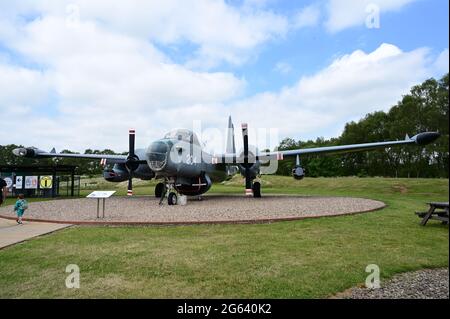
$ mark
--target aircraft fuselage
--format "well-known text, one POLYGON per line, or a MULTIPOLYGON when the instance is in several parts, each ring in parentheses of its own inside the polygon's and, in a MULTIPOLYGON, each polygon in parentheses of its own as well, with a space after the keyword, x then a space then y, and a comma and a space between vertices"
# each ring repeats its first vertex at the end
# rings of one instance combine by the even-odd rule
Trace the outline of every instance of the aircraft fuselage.
MULTIPOLYGON (((192 132, 184 131, 185 135, 175 138, 166 137, 151 143, 147 149, 136 149, 135 153, 140 160, 146 161, 146 164, 140 164, 137 169, 133 172, 133 176, 144 180, 148 180, 153 178, 165 181, 170 182, 179 193, 189 195, 199 195, 204 193, 209 190, 213 182, 221 182, 230 178, 237 170, 237 168, 231 168, 232 164, 211 164, 211 161, 205 161, 205 159, 209 159, 214 156, 203 151, 195 136, 192 132)), ((104 172, 105 179, 112 182, 121 182, 129 179, 129 172, 124 164, 115 164, 112 169, 106 169, 104 172)))

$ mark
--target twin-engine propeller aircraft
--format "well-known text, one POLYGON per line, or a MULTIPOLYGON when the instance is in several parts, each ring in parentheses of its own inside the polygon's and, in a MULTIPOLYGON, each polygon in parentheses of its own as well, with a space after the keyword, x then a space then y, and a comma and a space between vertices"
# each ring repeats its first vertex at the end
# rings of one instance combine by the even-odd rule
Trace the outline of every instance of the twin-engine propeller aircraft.
POLYGON ((178 199, 177 194, 192 196, 198 196, 208 191, 213 183, 223 181, 239 172, 245 179, 245 194, 256 198, 261 197, 261 185, 258 179, 265 162, 282 160, 286 157, 296 156, 296 164, 292 171, 293 178, 302 179, 305 175, 300 163, 300 156, 305 154, 324 153, 341 153, 370 150, 408 144, 426 145, 436 140, 441 135, 436 132, 424 132, 411 137, 407 135, 404 140, 347 145, 311 148, 271 152, 260 152, 255 148, 249 149, 247 124, 242 124, 243 146, 243 151, 238 154, 235 149, 234 126, 229 117, 226 151, 223 155, 209 154, 203 150, 195 133, 186 129, 175 130, 166 134, 162 139, 155 141, 146 149, 135 149, 135 130, 129 130, 129 152, 128 156, 120 155, 68 154, 43 151, 33 147, 27 148, 20 148, 13 150, 14 155, 31 158, 69 158, 98 159, 106 167, 103 174, 105 179, 112 182, 122 182, 128 180, 128 195, 133 195, 132 178, 139 178, 143 180, 157 179, 162 181, 155 186, 155 196, 161 199, 160 205, 168 193, 167 199, 169 205, 176 205, 178 199))

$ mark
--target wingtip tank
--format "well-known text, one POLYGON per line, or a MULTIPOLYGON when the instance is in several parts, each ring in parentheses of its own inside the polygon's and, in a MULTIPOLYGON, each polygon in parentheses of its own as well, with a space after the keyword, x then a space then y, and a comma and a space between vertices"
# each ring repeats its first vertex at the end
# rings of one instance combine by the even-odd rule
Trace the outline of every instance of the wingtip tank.
POLYGON ((426 145, 431 143, 438 139, 441 135, 440 133, 436 132, 422 132, 424 133, 420 133, 414 136, 412 139, 415 140, 416 144, 421 145, 426 145))

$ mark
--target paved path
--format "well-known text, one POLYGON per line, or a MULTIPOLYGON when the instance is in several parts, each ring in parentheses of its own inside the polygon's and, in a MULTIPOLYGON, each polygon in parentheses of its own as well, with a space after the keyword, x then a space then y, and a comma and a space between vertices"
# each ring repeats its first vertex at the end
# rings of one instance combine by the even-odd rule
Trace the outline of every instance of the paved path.
POLYGON ((0 249, 29 239, 38 236, 46 234, 64 228, 71 226, 67 224, 39 223, 41 222, 26 222, 22 225, 18 225, 14 220, 9 220, 0 218, 0 249))

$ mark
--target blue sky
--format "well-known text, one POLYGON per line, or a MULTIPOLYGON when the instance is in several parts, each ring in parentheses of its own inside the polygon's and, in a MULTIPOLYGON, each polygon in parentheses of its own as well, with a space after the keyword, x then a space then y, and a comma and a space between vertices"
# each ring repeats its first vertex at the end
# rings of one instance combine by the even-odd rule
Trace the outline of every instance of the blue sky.
MULTIPOLYGON (((126 149, 126 132, 129 127, 136 128, 143 146, 175 127, 192 127, 195 121, 201 121, 204 128, 225 128, 227 115, 232 115, 236 125, 247 121, 254 129, 276 129, 278 137, 268 143, 273 146, 282 138, 288 136, 300 139, 338 136, 347 121, 358 119, 370 112, 389 109, 414 85, 430 77, 440 77, 448 71, 449 3, 444 0, 331 0, 309 1, 257 0, 223 1, 194 0, 186 1, 167 0, 162 2, 152 1, 63 0, 55 2, 23 0, 13 2, 0 0, 0 104, 3 118, 20 118, 25 128, 23 135, 11 134, 16 128, 12 121, 2 122, 0 144, 10 143, 81 150, 88 148, 126 149), (368 28, 365 21, 373 11, 373 4, 379 12, 379 28, 368 28)), ((220 151, 224 144, 211 133, 202 136, 215 151, 220 151)))
MULTIPOLYGON (((401 10, 397 12, 388 12, 380 16, 380 29, 368 29, 364 26, 358 26, 335 33, 329 33, 325 28, 307 28, 290 33, 286 41, 274 41, 263 48, 256 61, 234 71, 246 78, 250 84, 248 93, 253 94, 263 90, 275 90, 294 83, 302 76, 312 74, 330 63, 335 56, 360 49, 369 52, 373 51, 383 43, 391 43, 406 51, 413 50, 419 47, 427 47, 432 49, 433 54, 437 55, 449 46, 449 2, 445 0, 423 0, 408 4, 401 10), (284 61, 292 67, 292 71, 287 74, 281 74, 274 71, 274 66, 279 61, 284 61)), ((274 1, 271 7, 276 11, 288 13, 298 9, 298 1, 274 1)), ((312 1, 307 2, 301 1, 306 5, 316 3, 312 1)))

